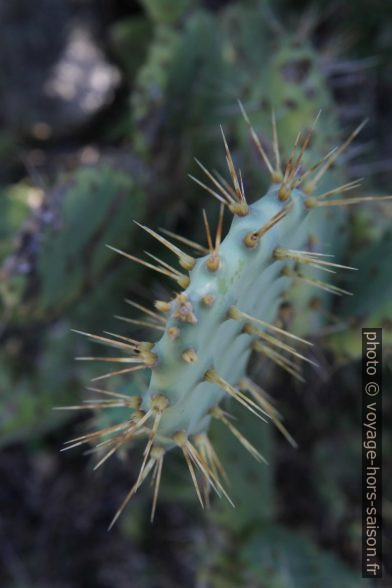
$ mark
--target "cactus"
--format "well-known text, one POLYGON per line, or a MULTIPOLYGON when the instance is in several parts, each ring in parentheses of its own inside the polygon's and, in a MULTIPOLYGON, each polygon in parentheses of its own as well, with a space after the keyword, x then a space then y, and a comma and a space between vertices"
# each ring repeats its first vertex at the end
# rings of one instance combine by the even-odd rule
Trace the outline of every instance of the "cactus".
MULTIPOLYGON (((64 418, 64 414, 51 419, 54 393, 60 403, 69 403, 80 392, 82 381, 80 369, 65 370, 64 366, 73 364, 74 344, 65 334, 80 320, 91 329, 102 328, 109 319, 118 301, 118 292, 125 284, 125 264, 117 264, 118 257, 104 247, 105 242, 116 238, 126 247, 130 234, 127 216, 133 211, 141 215, 144 210, 141 191, 130 177, 108 165, 103 165, 99 168, 81 168, 46 194, 21 183, 9 189, 2 199, 2 229, 0 237, 0 254, 2 258, 0 269, 0 302, 3 319, 0 330, 1 348, 0 361, 2 374, 1 383, 3 390, 13 390, 12 395, 3 394, 0 404, 2 425, 1 444, 33 432, 36 436, 46 429, 58 426, 64 418), (33 213, 27 204, 28 198, 35 204, 33 213)), ((139 273, 135 267, 135 280, 139 273)))
POLYGON ((123 389, 122 393, 96 388, 96 392, 110 398, 89 401, 87 405, 72 408, 115 409, 122 415, 115 423, 68 441, 67 448, 98 442, 99 467, 121 447, 141 438, 147 438, 139 476, 113 518, 112 526, 129 501, 151 472, 154 486, 151 519, 155 512, 164 459, 167 453, 177 447, 181 450, 189 470, 197 496, 202 506, 208 505, 210 488, 232 502, 224 486, 223 468, 208 435, 210 420, 217 420, 260 462, 264 458, 233 423, 221 403, 230 398, 262 420, 268 417, 293 442, 264 392, 247 377, 247 367, 253 352, 273 362, 297 379, 302 380, 300 362, 315 363, 308 356, 309 342, 283 328, 277 320, 281 303, 289 296, 293 284, 302 283, 330 294, 342 295, 351 293, 311 275, 312 269, 327 272, 352 268, 335 263, 310 241, 321 211, 376 198, 344 197, 347 187, 343 185, 320 193, 321 182, 338 157, 357 134, 358 129, 337 149, 308 168, 302 168, 305 154, 313 135, 313 128, 294 144, 286 165, 282 169, 276 124, 273 116, 273 148, 275 163, 271 163, 242 105, 243 114, 258 153, 269 170, 272 182, 266 194, 250 205, 247 200, 241 174, 236 168, 225 137, 222 132, 231 184, 219 176, 215 176, 200 164, 210 183, 197 182, 220 202, 216 234, 213 239, 206 213, 204 217, 208 248, 193 243, 194 248, 205 254, 196 259, 150 228, 140 226, 178 257, 181 272, 151 254, 148 261, 111 247, 120 254, 174 280, 181 289, 170 301, 155 301, 155 311, 133 302, 148 318, 140 323, 161 332, 161 338, 154 342, 141 341, 121 336, 102 336, 86 333, 89 340, 105 344, 124 353, 121 357, 82 357, 78 359, 119 364, 120 369, 97 376, 96 380, 125 376, 138 372, 151 373, 149 381, 123 389), (234 217, 227 235, 222 239, 223 217, 226 208, 234 217))
MULTIPOLYGON (((272 528, 267 528, 256 536, 250 539, 244 547, 240 556, 241 562, 244 568, 244 585, 257 585, 258 578, 263 577, 266 585, 272 588, 282 588, 290 585, 306 588, 320 587, 325 588, 330 585, 331 569, 334 569, 333 584, 338 588, 353 588, 358 585, 357 574, 353 571, 334 554, 328 551, 322 551, 305 539, 281 527, 276 526, 272 528), (279 567, 272 567, 270 562, 279 562, 279 567)), ((370 581, 363 580, 363 586, 370 586, 370 581)))
POLYGON ((134 149, 147 158, 156 139, 157 128, 162 124, 162 108, 166 106, 168 87, 172 75, 173 61, 180 50, 183 36, 181 28, 181 18, 188 2, 168 2, 175 10, 161 3, 148 0, 144 3, 148 13, 154 25, 154 36, 149 48, 146 61, 140 69, 137 76, 135 88, 131 96, 132 116, 135 128, 133 139, 134 149))
MULTIPOLYGON (((189 167, 189 156, 195 152, 198 139, 205 148, 206 142, 205 129, 210 120, 209 115, 216 105, 216 98, 202 95, 204 80, 215 77, 220 68, 220 61, 218 45, 215 38, 217 22, 208 12, 199 7, 193 9, 184 17, 183 11, 187 6, 186 2, 178 2, 178 11, 166 12, 166 16, 158 17, 163 6, 158 2, 146 2, 154 32, 145 61, 138 71, 130 100, 132 133, 131 140, 133 150, 167 183, 167 177, 179 181, 185 175, 183 169, 189 167)), ((158 184, 159 193, 166 193, 159 182, 151 181, 151 187, 156 193, 158 184)), ((211 152, 211 144, 207 148, 211 152)))
MULTIPOLYGON (((322 56, 302 34, 289 32, 273 37, 273 46, 268 29, 263 31, 266 27, 260 8, 244 11, 235 5, 227 13, 227 21, 223 26, 223 44, 232 51, 225 50, 231 57, 229 67, 243 68, 239 82, 238 93, 249 109, 256 110, 251 121, 264 132, 262 138, 266 144, 273 142, 268 121, 270 111, 273 106, 279 126, 282 154, 288 154, 299 130, 307 127, 321 110, 322 114, 317 126, 317 133, 313 133, 311 147, 303 156, 303 167, 310 167, 334 146, 339 133, 339 125, 335 104, 325 78, 322 56), (248 30, 259 29, 259 36, 248 36, 248 30), (261 56, 266 62, 260 67, 261 56), (238 33, 232 38, 232 29, 238 33)), ((312 289, 305 289, 301 286, 290 294, 292 328, 299 334, 318 334, 325 322, 325 311, 328 312, 331 302, 326 295, 318 293, 317 300, 312 289), (320 313, 320 302, 324 312, 320 313)), ((321 210, 312 223, 313 233, 310 240, 317 241, 325 251, 338 254, 343 250, 347 241, 348 224, 346 210, 336 208, 321 210)), ((340 184, 348 183, 343 165, 337 165, 324 175, 319 186, 320 190, 327 192, 340 184)), ((246 170, 247 183, 254 189, 264 183, 261 170, 241 160, 241 169, 246 170)), ((239 139, 238 151, 240 156, 248 139, 243 127, 235 121, 234 137, 239 139)), ((305 20, 297 26, 300 32, 306 24, 305 20)), ((354 182, 350 188, 356 188, 354 182)))
POLYGON ((129 237, 129 228, 123 214, 117 214, 118 209, 128 214, 132 210, 143 211, 143 206, 140 191, 129 176, 108 166, 102 166, 99 171, 93 168, 81 168, 69 179, 60 183, 52 192, 44 197, 40 206, 21 230, 16 245, 3 261, 2 274, 4 278, 3 303, 12 323, 26 325, 36 321, 52 319, 62 315, 98 283, 102 275, 107 274, 114 257, 101 246, 116 235, 125 244, 129 237), (15 283, 19 283, 20 297, 6 296, 7 290, 13 290, 15 283))
MULTIPOLYGON (((263 578, 263 586, 270 588, 287 588, 287 586, 309 588, 317 587, 326 588, 330 585, 331 569, 333 569, 333 584, 339 588, 355 588, 358 584, 357 574, 332 552, 320 549, 301 535, 277 524, 265 526, 241 541, 219 547, 211 541, 204 547, 205 551, 203 563, 198 573, 198 579, 201 585, 215 586, 225 588, 235 588, 239 586, 260 586, 260 578, 263 578)), ((362 585, 369 587, 371 583, 364 580, 362 585)))

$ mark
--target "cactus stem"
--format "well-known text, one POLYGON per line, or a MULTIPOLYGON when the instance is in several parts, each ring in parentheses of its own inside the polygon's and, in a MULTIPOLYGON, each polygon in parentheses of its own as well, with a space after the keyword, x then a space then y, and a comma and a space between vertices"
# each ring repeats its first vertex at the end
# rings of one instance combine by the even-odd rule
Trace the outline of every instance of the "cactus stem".
POLYGON ((166 319, 157 313, 146 307, 128 299, 125 299, 125 302, 128 304, 150 316, 155 320, 164 324, 165 325, 167 321, 166 320, 166 319))
MULTIPOLYGON (((141 466, 136 479, 110 524, 111 528, 131 498, 151 472, 153 489, 151 522, 155 515, 165 451, 178 446, 183 454, 202 508, 209 506, 209 493, 212 488, 219 497, 225 496, 233 505, 221 483, 226 474, 206 433, 211 417, 220 420, 252 456, 259 461, 266 460, 232 423, 230 416, 217 405, 228 396, 265 422, 271 421, 294 447, 295 442, 282 423, 282 418, 265 392, 245 377, 245 366, 253 350, 303 383, 303 361, 318 367, 307 352, 297 352, 298 343, 313 344, 281 328, 291 318, 288 304, 280 304, 290 293, 290 286, 299 281, 339 296, 352 293, 312 277, 313 268, 331 273, 341 269, 357 269, 335 263, 331 255, 310 251, 319 247, 311 235, 313 217, 306 209, 391 199, 392 196, 343 198, 346 193, 359 187, 361 180, 353 180, 332 189, 317 187, 328 170, 356 137, 365 123, 358 126, 345 141, 304 172, 303 167, 320 112, 309 129, 298 134, 287 159, 282 164, 276 118, 272 111, 272 158, 252 126, 240 101, 240 109, 250 131, 250 137, 272 177, 272 184, 264 197, 248 207, 241 170, 236 166, 222 127, 221 131, 228 171, 224 179, 215 169, 211 172, 196 159, 207 184, 189 176, 221 203, 216 232, 212 232, 205 209, 203 215, 208 247, 164 230, 171 240, 141 224, 135 223, 176 255, 182 270, 147 252, 148 259, 142 259, 110 246, 112 251, 175 280, 182 290, 167 302, 157 300, 151 308, 126 299, 127 303, 145 314, 140 320, 117 316, 119 320, 165 333, 157 343, 138 341, 110 333, 106 337, 84 333, 90 340, 116 348, 105 356, 80 357, 76 359, 134 365, 96 377, 93 381, 149 369, 150 378, 147 390, 135 397, 92 388, 110 398, 87 399, 79 406, 67 407, 75 410, 90 409, 97 411, 122 407, 126 418, 120 423, 67 441, 64 450, 88 443, 98 455, 97 469, 126 443, 143 437, 145 443, 141 466), (223 244, 222 237, 225 205, 235 215, 246 219, 235 219, 223 244), (176 240, 198 252, 192 257, 171 241, 176 240), (262 316, 265 310, 272 324, 244 312, 240 307, 262 316), (258 306, 259 295, 266 283, 268 291, 258 306), (248 296, 251 283, 261 291, 248 296), (218 270, 222 266, 217 276, 207 274, 218 270), (195 395, 194 384, 201 393, 195 395), (259 240, 274 227, 264 240, 259 240), (123 357, 111 357, 119 352, 123 357), (198 253, 206 257, 198 260, 198 253), (238 306, 228 306, 235 301, 238 306), (255 250, 247 252, 244 247, 255 250)), ((309 306, 308 294, 302 304, 309 306)))
POLYGON ((257 461, 261 461, 267 464, 267 461, 261 454, 242 434, 228 419, 224 414, 222 410, 218 407, 214 407, 210 412, 211 416, 222 422, 244 447, 257 461))
POLYGON ((181 266, 188 271, 192 270, 196 262, 196 260, 192 257, 182 251, 176 246, 150 228, 135 221, 134 221, 138 226, 147 232, 165 246, 171 251, 179 258, 179 262, 181 266))
POLYGON ((228 312, 228 318, 235 320, 240 320, 247 319, 262 325, 268 329, 276 332, 310 346, 314 344, 310 342, 272 324, 257 318, 240 310, 232 305, 228 312))
POLYGON ((213 384, 214 384, 231 396, 235 400, 241 404, 256 416, 262 420, 265 421, 264 417, 260 413, 260 408, 257 404, 247 397, 221 377, 214 369, 209 369, 204 375, 204 380, 213 384))

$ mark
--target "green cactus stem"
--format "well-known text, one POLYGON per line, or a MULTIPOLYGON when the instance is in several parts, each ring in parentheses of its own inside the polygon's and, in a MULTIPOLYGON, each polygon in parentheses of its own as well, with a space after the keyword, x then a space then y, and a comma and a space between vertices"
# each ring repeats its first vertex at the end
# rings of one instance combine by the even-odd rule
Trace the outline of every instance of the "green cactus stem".
POLYGON ((151 375, 149 383, 140 395, 132 396, 99 389, 109 400, 90 401, 89 408, 122 408, 123 420, 104 429, 94 431, 67 442, 67 448, 96 442, 103 452, 96 467, 100 466, 122 446, 140 438, 147 438, 139 475, 114 517, 113 523, 151 472, 153 481, 152 519, 155 512, 164 459, 167 453, 177 447, 184 455, 200 504, 206 506, 210 487, 219 495, 231 501, 225 489, 220 462, 208 437, 210 419, 219 420, 257 460, 262 461, 263 457, 231 420, 221 402, 231 399, 262 420, 279 421, 261 391, 246 375, 251 354, 260 354, 296 378, 302 381, 301 362, 314 362, 309 356, 310 342, 282 328, 277 319, 280 306, 290 295, 291 286, 298 283, 339 296, 351 293, 312 274, 316 270, 328 273, 343 269, 352 269, 332 261, 330 256, 308 247, 320 209, 360 202, 369 198, 345 198, 346 185, 320 193, 320 182, 338 157, 356 135, 357 129, 343 145, 307 169, 303 169, 303 157, 312 139, 313 127, 301 141, 296 141, 286 164, 282 168, 277 132, 273 131, 275 162, 270 161, 243 108, 253 142, 272 179, 268 192, 250 204, 246 195, 241 173, 237 170, 222 130, 226 158, 231 183, 211 173, 200 163, 209 184, 196 180, 221 203, 218 226, 214 239, 205 213, 204 218, 208 246, 207 253, 197 258, 189 255, 157 233, 142 226, 178 257, 181 271, 152 255, 147 261, 119 250, 122 255, 174 280, 181 290, 168 302, 157 301, 155 311, 133 304, 148 315, 145 323, 161 333, 160 339, 152 343, 121 337, 102 337, 90 334, 88 338, 122 351, 124 356, 78 358, 118 364, 119 369, 99 376, 100 380, 147 370, 151 375), (233 218, 228 234, 222 240, 222 221, 225 208, 229 210, 233 218))

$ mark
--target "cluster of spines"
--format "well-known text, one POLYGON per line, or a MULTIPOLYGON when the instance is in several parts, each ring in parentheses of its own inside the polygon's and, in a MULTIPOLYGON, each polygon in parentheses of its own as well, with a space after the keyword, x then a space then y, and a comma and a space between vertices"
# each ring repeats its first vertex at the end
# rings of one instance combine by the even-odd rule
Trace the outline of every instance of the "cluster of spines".
MULTIPOLYGON (((170 400, 163 394, 158 393, 151 396, 148 410, 142 409, 144 399, 140 396, 130 396, 96 388, 89 389, 110 398, 88 400, 83 405, 63 408, 101 410, 121 407, 131 411, 130 417, 123 422, 73 439, 66 443, 65 450, 84 444, 96 443, 96 452, 106 451, 95 466, 99 467, 124 444, 143 436, 148 437, 138 478, 112 520, 111 527, 151 471, 154 487, 151 520, 155 512, 165 452, 173 446, 179 447, 184 455, 197 495, 202 506, 209 503, 208 494, 211 487, 219 496, 224 496, 231 502, 223 486, 226 474, 206 433, 201 431, 193 436, 193 444, 184 431, 178 431, 166 438, 158 430, 163 415, 170 407, 170 400)), ((317 196, 313 196, 320 180, 360 131, 364 123, 360 125, 340 147, 332 150, 322 159, 302 173, 301 166, 303 156, 311 141, 317 117, 310 131, 303 138, 299 133, 285 167, 282 169, 275 116, 272 116, 274 167, 271 162, 244 109, 239 104, 257 150, 270 172, 272 183, 278 185, 277 198, 284 206, 257 230, 247 233, 243 239, 243 247, 250 249, 258 247, 262 237, 285 218, 293 206, 292 191, 302 189, 304 208, 311 209, 321 206, 337 206, 381 199, 390 199, 392 196, 376 197, 372 196, 336 199, 328 199, 358 187, 361 181, 350 182, 317 196)), ((249 212, 241 171, 236 169, 222 129, 227 164, 232 183, 227 182, 221 175, 211 173, 197 160, 199 165, 211 182, 212 187, 190 176, 220 202, 219 219, 215 239, 213 239, 205 210, 203 215, 208 247, 204 246, 165 230, 166 234, 206 257, 205 265, 208 271, 217 272, 220 267, 219 249, 221 244, 224 209, 228 208, 234 216, 245 217, 249 212)), ((283 340, 282 336, 311 346, 311 343, 287 331, 277 324, 268 322, 244 312, 235 306, 230 306, 226 318, 242 322, 242 332, 252 337, 251 348, 269 359, 299 380, 303 380, 298 360, 315 363, 283 340)), ((91 340, 121 350, 127 357, 82 357, 77 359, 129 364, 133 365, 93 378, 99 380, 156 367, 158 360, 153 343, 136 340, 112 333, 105 333, 106 337, 83 332, 91 340)), ((268 416, 294 446, 294 441, 283 426, 281 417, 269 400, 267 394, 247 378, 243 377, 237 386, 233 386, 212 367, 202 374, 202 381, 211 383, 260 418, 268 416)), ((327 254, 276 247, 273 252, 273 259, 288 262, 282 270, 282 276, 301 281, 336 295, 351 294, 338 287, 303 274, 300 266, 308 266, 331 273, 341 269, 356 269, 331 262, 327 254)), ((175 302, 155 301, 155 311, 128 300, 129 304, 143 312, 146 318, 142 320, 116 317, 129 323, 163 332, 167 331, 173 341, 181 334, 177 326, 168 327, 166 315, 171 312, 173 318, 194 326, 198 322, 185 291, 175 295, 175 302)), ((149 262, 112 247, 115 251, 128 258, 175 280, 182 290, 187 290, 191 280, 190 276, 151 254, 146 253, 155 263, 149 262)), ((259 461, 265 459, 231 422, 230 416, 216 404, 208 412, 208 416, 222 422, 247 450, 259 461)), ((142 225, 138 225, 177 256, 182 269, 189 273, 195 266, 197 258, 186 253, 162 235, 142 225)), ((182 352, 182 360, 187 364, 198 363, 197 351, 189 347, 182 352)), ((212 294, 205 294, 200 302, 206 307, 212 306, 216 300, 212 294)))

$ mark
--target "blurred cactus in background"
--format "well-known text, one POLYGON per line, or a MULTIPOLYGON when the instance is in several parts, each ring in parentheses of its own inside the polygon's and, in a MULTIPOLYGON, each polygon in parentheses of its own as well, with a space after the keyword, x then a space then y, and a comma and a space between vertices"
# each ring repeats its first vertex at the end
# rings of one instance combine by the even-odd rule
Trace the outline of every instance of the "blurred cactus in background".
MULTIPOLYGON (((200 514, 179 455, 166 462, 155 525, 149 525, 149 492, 139 493, 110 535, 105 535, 108 522, 137 475, 140 467, 138 450, 120 455, 97 472, 90 472, 91 460, 69 453, 57 455, 63 439, 85 434, 87 427, 112 426, 120 414, 53 411, 54 406, 79 404, 85 386, 100 373, 96 366, 74 361, 75 356, 95 355, 96 346, 70 329, 103 335, 105 330, 133 338, 134 327, 146 338, 145 329, 113 318, 126 315, 128 297, 148 306, 156 299, 169 298, 172 290, 148 269, 122 259, 105 244, 138 255, 147 245, 153 255, 163 254, 133 222, 165 229, 207 246, 200 209, 217 218, 215 203, 187 175, 198 176, 195 156, 208 169, 223 175, 226 166, 219 128, 221 123, 252 202, 268 190, 267 173, 251 140, 237 101, 242 103, 269 157, 274 155, 272 113, 276 116, 282 164, 286 164, 298 132, 312 137, 302 158, 304 171, 345 141, 366 116, 371 121, 319 182, 318 191, 327 192, 346 185, 336 198, 391 193, 389 168, 392 146, 389 130, 392 112, 385 99, 391 90, 389 34, 392 18, 377 6, 345 7, 338 23, 321 2, 192 0, 143 0, 104 7, 98 2, 40 1, 37 10, 20 0, 0 11, 6 33, 0 87, 5 99, 0 134, 1 183, 0 192, 0 421, 0 473, 7 481, 4 487, 5 510, 14 508, 14 484, 28 492, 25 477, 39 488, 33 518, 29 501, 21 498, 22 514, 15 527, 7 514, 0 530, 0 559, 8 560, 1 536, 8 535, 13 551, 26 551, 27 519, 41 520, 48 499, 47 527, 21 568, 6 565, 0 577, 3 586, 84 586, 89 573, 92 586, 128 586, 131 575, 137 587, 194 585, 199 588, 357 586, 360 566, 359 492, 360 450, 358 443, 360 416, 359 384, 362 326, 383 326, 386 379, 390 378, 392 331, 390 262, 391 248, 391 206, 380 202, 348 207, 320 208, 307 246, 336 255, 336 262, 360 269, 337 277, 339 285, 355 294, 342 300, 298 283, 280 308, 280 325, 315 341, 317 367, 303 370, 307 384, 299 384, 266 363, 251 365, 253 380, 268 390, 275 417, 279 413, 300 447, 295 451, 279 432, 230 406, 250 442, 260 449, 270 465, 256 463, 219 421, 212 424, 211 438, 230 479, 229 493, 238 508, 215 499, 211 509, 200 514), (69 545, 76 545, 73 570, 62 564, 69 545), (21 89, 24 71, 29 71, 28 93, 21 89), (47 35, 54 21, 61 35, 47 35), (44 548, 53 566, 38 557, 44 548), (360 188, 357 178, 367 176, 360 188), (87 543, 93 556, 85 556, 87 543)), ((147 381, 119 379, 114 391, 137 394, 147 381)), ((390 504, 386 501, 386 526, 391 527, 390 504)), ((392 444, 389 432, 385 434, 385 447, 392 444)))

